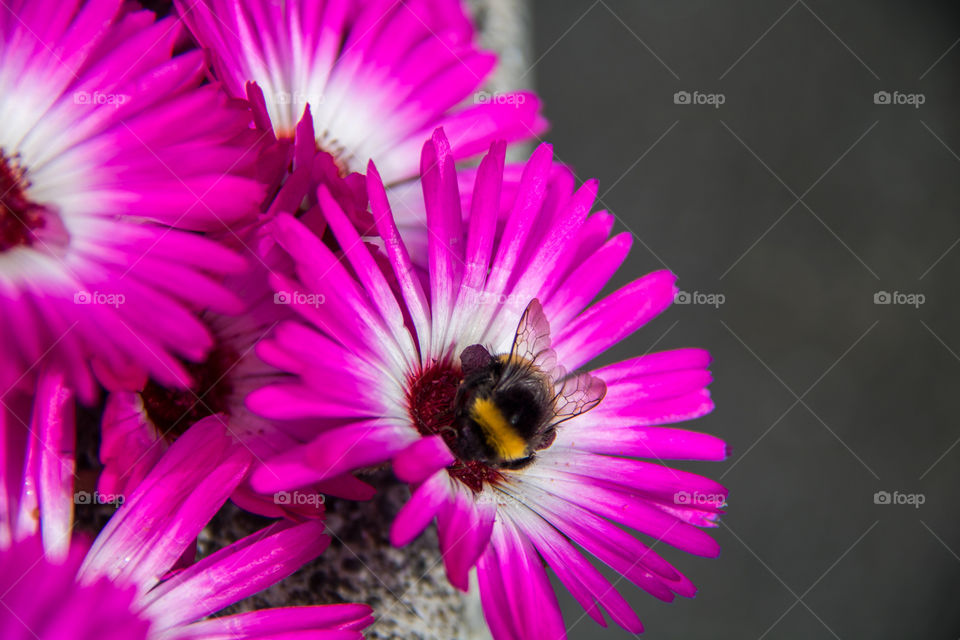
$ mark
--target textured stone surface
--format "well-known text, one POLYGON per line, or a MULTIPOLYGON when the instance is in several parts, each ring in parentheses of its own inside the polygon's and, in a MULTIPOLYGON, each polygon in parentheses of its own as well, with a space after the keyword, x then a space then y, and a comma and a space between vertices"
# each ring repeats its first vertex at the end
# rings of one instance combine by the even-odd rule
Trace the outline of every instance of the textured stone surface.
MULTIPOLYGON (((408 490, 395 482, 389 472, 379 472, 365 479, 377 486, 379 494, 371 501, 364 503, 332 499, 327 502, 327 524, 332 543, 325 553, 283 582, 233 607, 225 613, 275 606, 349 602, 363 602, 373 607, 376 621, 366 634, 371 639, 437 640, 457 639, 478 640, 489 637, 475 593, 467 596, 453 589, 446 580, 433 527, 408 546, 400 549, 393 547, 388 540, 389 524, 409 495, 408 490)), ((256 530, 270 522, 227 505, 205 531, 201 539, 201 553, 207 554, 223 544, 256 530)))

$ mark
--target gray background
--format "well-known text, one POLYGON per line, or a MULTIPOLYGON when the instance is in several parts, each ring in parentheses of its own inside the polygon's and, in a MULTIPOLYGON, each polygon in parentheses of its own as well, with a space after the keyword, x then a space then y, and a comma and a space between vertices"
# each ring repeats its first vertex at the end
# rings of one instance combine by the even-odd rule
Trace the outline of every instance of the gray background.
MULTIPOLYGON (((960 519, 956 518, 960 465, 956 411, 960 374, 960 310, 955 292, 960 256, 960 127, 957 74, 960 69, 960 19, 951 4, 894 2, 752 1, 685 0, 676 2, 534 0, 534 66, 525 80, 536 83, 554 127, 546 137, 581 178, 599 177, 603 203, 635 237, 635 247, 616 284, 664 266, 678 273, 680 289, 725 295, 723 306, 676 306, 621 346, 615 356, 692 345, 708 347, 714 356, 716 412, 690 426, 727 438, 735 452, 727 462, 682 465, 722 480, 731 490, 730 507, 716 535, 724 548, 720 559, 701 559, 659 546, 701 588, 697 598, 664 605, 623 580, 617 584, 636 606, 651 638, 956 638, 960 632, 960 519), (873 94, 881 90, 924 94, 923 106, 876 105, 873 94), (679 90, 724 94, 721 107, 673 104, 679 90), (924 294, 922 307, 873 304, 877 291, 924 294), (922 507, 874 504, 874 492, 923 493, 922 507)), ((560 590, 571 638, 632 638, 618 627, 602 631, 560 590)))

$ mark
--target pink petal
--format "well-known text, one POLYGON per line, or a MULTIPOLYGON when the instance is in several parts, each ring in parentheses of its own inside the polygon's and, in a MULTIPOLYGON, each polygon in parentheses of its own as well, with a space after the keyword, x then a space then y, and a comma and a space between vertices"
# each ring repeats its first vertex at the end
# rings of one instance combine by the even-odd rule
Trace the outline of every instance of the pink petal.
POLYGON ((84 562, 79 574, 85 583, 104 575, 120 584, 133 584, 143 591, 152 587, 179 558, 243 479, 250 464, 250 453, 227 435, 217 415, 199 421, 177 440, 99 534, 84 562))
POLYGON ((453 499, 449 477, 446 471, 438 471, 414 491, 410 499, 401 509, 391 525, 390 538, 393 545, 398 547, 406 545, 419 535, 433 519, 444 505, 453 499))
POLYGON ((538 551, 560 580, 593 620, 602 626, 607 626, 604 618, 597 608, 597 602, 601 605, 615 622, 632 633, 639 633, 643 631, 643 626, 632 607, 614 587, 560 532, 533 512, 527 509, 520 522, 524 532, 528 535, 538 551))
POLYGON ((158 630, 174 627, 207 616, 277 583, 323 552, 330 543, 330 538, 324 535, 325 524, 316 520, 295 526, 279 523, 266 528, 214 553, 160 584, 141 600, 144 615, 151 619, 158 630))
POLYGON ((575 269, 557 290, 555 294, 545 299, 544 307, 547 314, 558 328, 564 326, 593 300, 607 284, 623 263, 632 245, 632 236, 628 233, 622 233, 609 240, 603 247, 577 264, 575 269))
POLYGON ((75 471, 75 424, 73 391, 65 385, 64 374, 57 372, 42 372, 40 376, 35 400, 32 430, 31 446, 40 447, 37 453, 39 457, 38 472, 39 506, 41 517, 41 531, 46 552, 54 560, 65 557, 72 537, 74 496, 73 491, 75 471))
POLYGON ((328 223, 364 288, 378 312, 392 331, 394 338, 411 362, 417 358, 415 347, 408 331, 404 326, 403 313, 385 277, 374 261, 368 249, 351 223, 325 186, 321 185, 318 195, 319 202, 328 223))
MULTIPOLYGON (((680 429, 650 426, 616 426, 604 427, 603 416, 591 416, 588 421, 585 416, 574 425, 569 423, 559 432, 555 444, 572 447, 593 453, 658 459, 663 460, 725 460, 729 454, 729 447, 724 441, 712 435, 680 429)), ((698 404, 698 408, 707 410, 686 413, 681 416, 672 413, 669 418, 689 419, 707 413, 712 406, 710 402, 706 407, 698 404)), ((663 421, 664 415, 657 411, 658 421, 663 421)), ((701 394, 692 394, 695 399, 700 400, 701 394)))
POLYGON ((197 637, 273 638, 276 634, 317 631, 318 640, 362 640, 362 634, 358 632, 373 622, 371 609, 365 605, 353 604, 339 604, 337 605, 305 606, 275 608, 248 612, 209 619, 189 625, 189 633, 197 637), (340 631, 341 633, 326 633, 321 630, 340 631))
POLYGON ((448 501, 438 514, 438 530, 441 554, 444 560, 447 576, 451 584, 463 591, 467 591, 469 583, 469 573, 487 546, 489 542, 496 515, 496 507, 489 494, 476 495, 460 483, 454 483, 455 496, 452 501, 448 501))
POLYGON ((504 292, 508 281, 513 274, 522 249, 543 203, 552 169, 552 147, 548 144, 541 144, 531 156, 524 169, 517 197, 500 238, 500 242, 487 280, 486 291, 489 295, 498 296, 504 292))
POLYGON ((650 274, 624 287, 591 306, 555 335, 553 345, 559 359, 569 371, 578 368, 638 329, 664 310, 673 302, 675 277, 667 271, 659 271, 650 274))
POLYGON ((498 520, 494 527, 490 545, 478 565, 478 576, 484 613, 497 640, 508 638, 562 640, 567 638, 558 602, 542 564, 541 558, 527 538, 508 520, 498 520), (536 616, 530 615, 532 611, 538 612, 536 616))
POLYGON ((366 421, 328 431, 320 435, 306 447, 306 455, 308 463, 325 472, 321 479, 330 478, 352 470, 381 463, 391 459, 394 455, 418 440, 420 436, 407 424, 395 424, 383 420, 379 421, 366 421))
POLYGON ((430 476, 453 463, 455 458, 440 435, 421 438, 394 456, 392 463, 394 472, 400 480, 410 483, 420 483, 430 476))
POLYGON ((429 305, 421 283, 415 271, 406 247, 397 229, 380 175, 372 162, 368 165, 367 182, 371 211, 375 219, 378 233, 383 240, 386 252, 397 279, 407 309, 410 314, 416 334, 422 341, 429 338, 430 323, 429 318, 429 305))
POLYGON ((727 490, 717 482, 692 473, 649 462, 588 453, 554 445, 550 450, 550 454, 539 456, 536 473, 549 475, 551 469, 612 482, 666 504, 676 504, 674 497, 679 492, 684 491, 706 495, 727 496, 727 490))
POLYGON ((101 423, 101 437, 100 460, 104 467, 98 482, 98 490, 105 496, 128 496, 150 471, 168 448, 168 444, 160 435, 146 416, 138 393, 124 391, 108 394, 101 423))
POLYGON ((429 270, 431 285, 431 304, 433 333, 430 353, 441 353, 447 338, 442 328, 449 327, 453 312, 453 306, 459 289, 462 273, 464 247, 461 227, 462 219, 457 179, 448 141, 442 130, 438 129, 424 146, 421 158, 421 171, 429 234, 429 270))
POLYGON ((470 218, 465 257, 466 263, 461 296, 466 292, 481 290, 487 274, 495 241, 497 222, 500 213, 506 145, 502 142, 496 142, 491 145, 489 153, 481 161, 476 177, 470 209, 470 218))

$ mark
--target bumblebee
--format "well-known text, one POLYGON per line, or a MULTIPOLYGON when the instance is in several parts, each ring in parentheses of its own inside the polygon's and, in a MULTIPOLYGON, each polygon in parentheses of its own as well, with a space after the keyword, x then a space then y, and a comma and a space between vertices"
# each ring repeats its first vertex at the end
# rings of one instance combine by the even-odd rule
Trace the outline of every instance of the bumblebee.
POLYGON ((458 434, 457 443, 461 459, 481 462, 494 469, 522 469, 533 461, 537 451, 545 449, 554 442, 560 424, 595 407, 605 395, 606 387, 603 381, 586 373, 568 375, 551 348, 549 325, 539 301, 533 298, 520 319, 511 350, 508 354, 493 355, 480 344, 467 347, 461 354, 463 379, 454 399, 454 426, 458 434))

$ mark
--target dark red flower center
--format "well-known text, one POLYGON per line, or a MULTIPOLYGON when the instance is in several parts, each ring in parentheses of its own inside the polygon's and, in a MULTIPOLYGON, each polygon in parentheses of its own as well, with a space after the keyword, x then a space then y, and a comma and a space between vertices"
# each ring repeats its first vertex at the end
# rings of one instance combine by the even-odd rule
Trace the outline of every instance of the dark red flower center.
POLYGON ((450 475, 463 483, 478 494, 486 483, 496 484, 500 479, 501 473, 480 461, 465 459, 460 450, 461 435, 454 421, 455 401, 457 392, 463 380, 461 369, 451 364, 435 363, 412 380, 408 397, 411 417, 421 435, 441 435, 453 454, 457 459, 447 470, 450 475))
POLYGON ((0 148, 0 253, 18 246, 30 246, 35 240, 34 231, 45 226, 45 207, 29 200, 24 192, 28 184, 25 178, 25 172, 18 164, 15 157, 8 157, 0 148))
POLYGON ((233 387, 229 373, 238 360, 238 355, 229 347, 218 345, 202 363, 184 363, 193 383, 190 389, 180 389, 164 387, 150 379, 141 394, 147 416, 164 437, 171 442, 181 435, 191 426, 203 418, 217 414, 228 414, 233 387))

